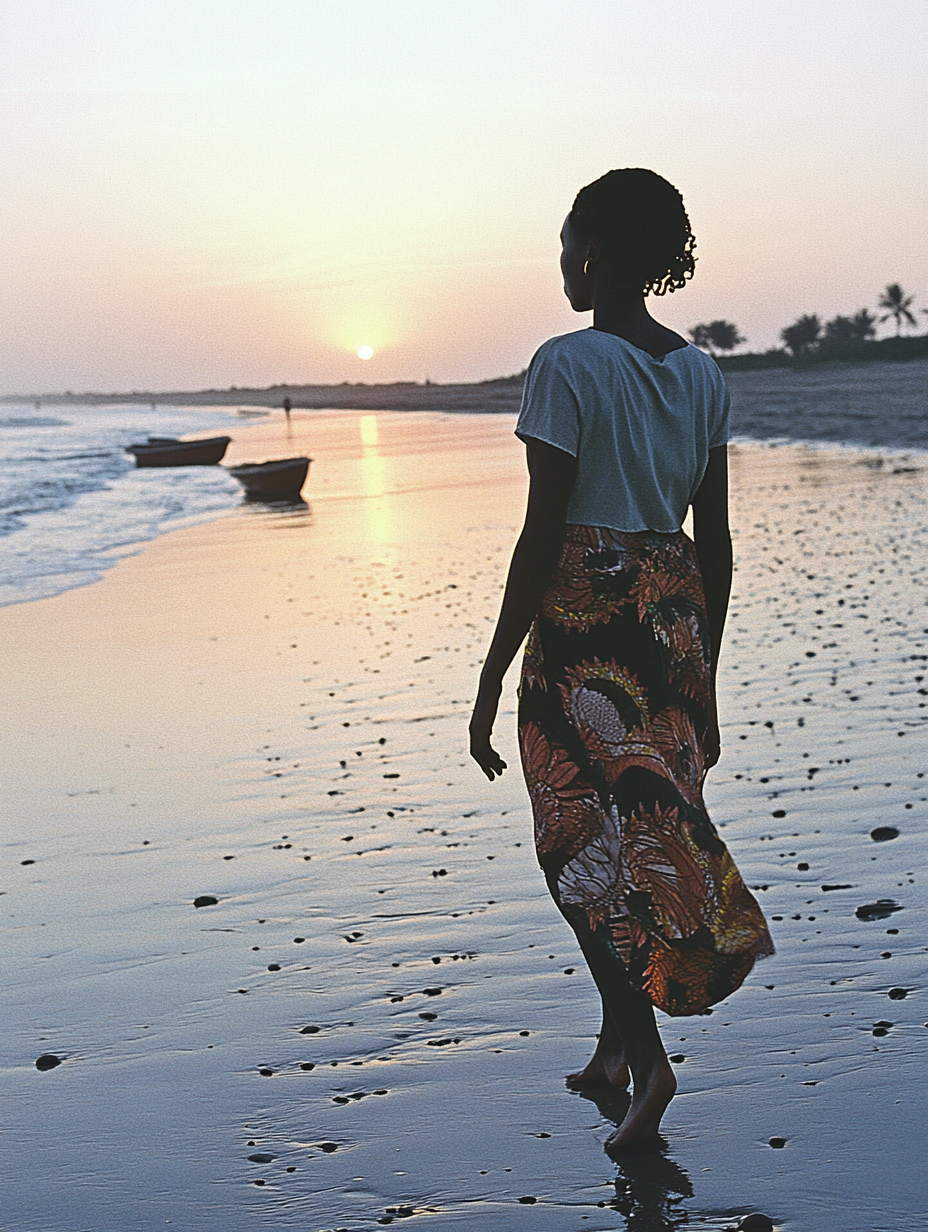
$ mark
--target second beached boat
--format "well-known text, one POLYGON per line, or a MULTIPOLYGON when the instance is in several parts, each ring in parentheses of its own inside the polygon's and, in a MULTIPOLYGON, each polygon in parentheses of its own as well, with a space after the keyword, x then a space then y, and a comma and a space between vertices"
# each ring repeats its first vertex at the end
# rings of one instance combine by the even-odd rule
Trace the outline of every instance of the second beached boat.
POLYGON ((248 500, 275 501, 296 500, 299 496, 307 475, 311 459, 303 456, 254 464, 247 464, 228 467, 229 472, 243 484, 248 500))

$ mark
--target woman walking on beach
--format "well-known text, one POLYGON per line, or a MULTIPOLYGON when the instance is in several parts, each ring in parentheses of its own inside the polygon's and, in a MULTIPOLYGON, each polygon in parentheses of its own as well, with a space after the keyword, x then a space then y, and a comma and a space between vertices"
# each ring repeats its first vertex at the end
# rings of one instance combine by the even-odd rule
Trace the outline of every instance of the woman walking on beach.
POLYGON ((491 781, 507 767, 489 743, 505 673, 528 632, 520 685, 519 734, 522 763, 533 809, 537 855, 555 903, 573 928, 601 995, 603 1016, 598 1046, 585 1069, 567 1078, 571 1086, 634 1087, 628 1115, 606 1144, 611 1152, 655 1147, 661 1118, 677 1086, 657 1029, 653 1006, 675 1016, 700 1013, 738 988, 757 958, 774 952, 764 918, 707 815, 701 792, 706 773, 720 758, 715 678, 731 583, 732 555, 727 506, 728 393, 715 361, 649 316, 644 297, 683 287, 693 272, 695 243, 681 197, 673 185, 649 170, 612 170, 580 191, 561 231, 563 287, 575 312, 593 311, 593 327, 548 340, 529 366, 516 434, 526 443, 531 486, 524 527, 514 551, 499 620, 483 670, 470 728, 472 755, 491 781), (692 505, 694 542, 680 529, 692 505))

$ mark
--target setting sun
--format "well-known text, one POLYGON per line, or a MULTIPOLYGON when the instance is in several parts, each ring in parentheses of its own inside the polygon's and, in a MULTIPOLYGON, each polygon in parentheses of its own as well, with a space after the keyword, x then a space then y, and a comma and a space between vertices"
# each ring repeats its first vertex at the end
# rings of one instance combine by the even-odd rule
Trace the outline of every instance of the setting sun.
POLYGON ((366 344, 359 347, 356 352, 358 357, 362 360, 368 360, 372 359, 374 355, 374 351, 372 347, 366 344))

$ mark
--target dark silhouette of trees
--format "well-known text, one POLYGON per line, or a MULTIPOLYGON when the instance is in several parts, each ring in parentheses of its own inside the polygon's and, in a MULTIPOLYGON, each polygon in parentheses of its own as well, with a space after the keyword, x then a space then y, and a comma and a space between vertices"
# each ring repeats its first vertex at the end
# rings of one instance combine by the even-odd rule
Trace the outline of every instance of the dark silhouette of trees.
POLYGON ((914 300, 914 295, 906 296, 899 282, 887 285, 878 302, 879 307, 886 310, 885 315, 879 318, 881 323, 891 319, 895 320, 897 336, 900 336, 903 322, 915 326, 916 320, 911 310, 911 306, 914 300))
POLYGON ((710 354, 714 355, 718 352, 729 352, 747 340, 740 335, 736 326, 725 320, 717 320, 709 323, 698 324, 689 331, 692 342, 701 349, 708 350, 710 354))
POLYGON ((797 319, 794 323, 781 331, 781 337, 787 349, 797 358, 803 357, 814 351, 821 335, 822 329, 822 324, 818 316, 806 314, 797 319))
POLYGON ((876 332, 876 319, 866 308, 862 308, 851 320, 856 334, 856 342, 863 342, 873 338, 876 332))
POLYGON ((848 352, 874 336, 876 324, 876 319, 865 307, 852 317, 838 316, 826 323, 823 335, 818 344, 818 353, 834 355, 848 352))

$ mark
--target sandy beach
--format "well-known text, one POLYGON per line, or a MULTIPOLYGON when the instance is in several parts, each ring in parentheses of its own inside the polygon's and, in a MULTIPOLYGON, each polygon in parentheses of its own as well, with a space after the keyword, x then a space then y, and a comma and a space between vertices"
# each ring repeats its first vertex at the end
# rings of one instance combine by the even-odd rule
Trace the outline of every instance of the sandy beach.
POLYGON ((491 786, 465 757, 467 716, 527 489, 513 415, 331 411, 262 420, 236 432, 227 463, 306 452, 313 457, 304 509, 246 507, 154 540, 89 586, 1 610, 5 828, 1 885, 6 926, 3 1099, 8 1148, 1 1221, 7 1232, 143 1232, 168 1226, 214 1232, 261 1228, 356 1232, 403 1220, 437 1231, 729 1229, 754 1210, 789 1232, 899 1232, 928 1227, 920 1138, 928 1017, 925 991, 928 668, 928 455, 742 443, 732 448, 735 590, 720 680, 724 757, 709 779, 708 807, 769 918, 778 954, 758 964, 742 990, 708 1016, 660 1021, 680 1086, 665 1122, 667 1153, 613 1165, 601 1149, 621 1109, 565 1090, 562 1075, 585 1061, 595 1044, 598 1000, 571 933, 551 903, 536 865, 515 740, 513 670, 497 731, 510 773, 491 786))

